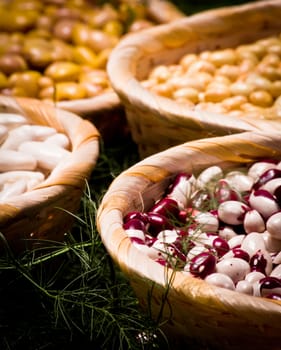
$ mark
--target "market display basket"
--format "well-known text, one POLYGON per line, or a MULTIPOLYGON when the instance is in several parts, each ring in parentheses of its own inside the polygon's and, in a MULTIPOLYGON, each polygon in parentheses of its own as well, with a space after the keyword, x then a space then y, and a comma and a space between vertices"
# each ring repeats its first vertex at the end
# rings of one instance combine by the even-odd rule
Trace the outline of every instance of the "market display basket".
POLYGON ((59 133, 66 135, 70 142, 69 149, 70 153, 59 161, 54 168, 46 173, 43 182, 39 182, 34 188, 19 195, 12 196, 0 201, 0 232, 14 251, 20 251, 26 248, 38 247, 44 240, 51 241, 62 241, 67 230, 71 228, 74 221, 74 217, 80 206, 81 198, 86 187, 86 183, 95 167, 96 162, 99 155, 99 133, 94 125, 90 122, 81 118, 73 113, 56 108, 35 99, 25 98, 13 98, 0 96, 0 118, 4 118, 5 114, 13 114, 24 116, 31 125, 52 127, 59 133))
MULTIPOLYGON (((97 128, 102 136, 104 141, 109 144, 119 141, 125 138, 130 134, 130 130, 128 126, 125 113, 124 108, 117 94, 113 91, 110 91, 98 96, 86 99, 81 99, 70 101, 62 101, 57 103, 59 107, 78 114, 87 119, 91 120, 97 128)), ((153 0, 146 3, 149 18, 157 24, 162 24, 171 22, 185 16, 172 2, 166 1, 153 0)))
POLYGON ((203 349, 280 349, 280 328, 281 306, 280 302, 244 294, 211 285, 202 280, 164 266, 153 260, 135 246, 123 228, 124 218, 131 211, 147 211, 165 192, 168 186, 179 172, 198 173, 209 166, 217 165, 225 169, 232 166, 237 167, 265 158, 281 159, 280 133, 264 133, 257 131, 191 141, 175 146, 146 158, 127 169, 114 179, 104 196, 97 213, 97 227, 103 241, 114 262, 118 265, 129 280, 142 308, 151 314, 154 319, 158 320, 176 348, 176 344, 200 344, 203 349))
POLYGON ((124 112, 119 99, 112 89, 107 76, 105 66, 111 50, 122 37, 145 27, 170 22, 185 15, 169 1, 155 0, 147 2, 131 1, 114 1, 94 3, 88 0, 83 0, 74 4, 70 1, 66 0, 61 1, 51 0, 28 4, 12 0, 1 4, 0 15, 2 19, 0 26, 0 39, 1 43, 0 62, 1 79, 0 93, 7 96, 30 97, 40 99, 77 114, 93 122, 105 142, 112 143, 127 136, 129 132, 124 112))
MULTIPOLYGON (((177 102, 172 98, 153 92, 143 83, 149 76, 152 70, 158 66, 176 65, 186 54, 197 54, 231 48, 256 42, 258 40, 279 34, 281 29, 280 19, 281 9, 280 1, 270 0, 268 1, 257 1, 237 6, 224 7, 206 11, 166 24, 137 33, 121 41, 113 51, 109 59, 107 68, 111 84, 121 100, 125 108, 129 126, 134 140, 139 145, 139 152, 142 157, 158 152, 171 146, 191 140, 208 137, 225 135, 239 132, 257 130, 273 130, 280 127, 278 110, 280 109, 278 105, 272 105, 265 115, 261 114, 257 119, 253 114, 246 110, 238 117, 218 111, 211 110, 207 108, 200 110, 188 104, 177 102)), ((199 83, 199 74, 193 74, 193 83, 199 83)), ((165 73, 160 77, 164 80, 165 73)))

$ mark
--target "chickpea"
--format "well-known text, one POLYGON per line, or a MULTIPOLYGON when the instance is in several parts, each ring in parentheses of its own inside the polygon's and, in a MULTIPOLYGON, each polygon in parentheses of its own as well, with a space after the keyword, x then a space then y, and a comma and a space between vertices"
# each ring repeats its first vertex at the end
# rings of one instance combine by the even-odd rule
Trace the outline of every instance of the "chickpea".
POLYGON ((190 64, 187 70, 187 71, 189 74, 193 74, 199 72, 205 72, 210 74, 213 75, 215 71, 215 65, 212 63, 207 61, 201 60, 196 60, 190 64))
POLYGON ((272 105, 273 101, 273 99, 269 92, 268 92, 264 90, 256 90, 258 91, 253 91, 249 96, 249 100, 254 104, 263 107, 268 107, 272 105))
POLYGON ((16 54, 8 53, 3 55, 0 58, 0 71, 5 74, 9 75, 15 72, 19 71, 23 71, 27 69, 27 64, 25 60, 22 56, 16 54))
POLYGON ((232 81, 234 81, 238 78, 240 74, 240 70, 238 66, 226 64, 222 66, 216 71, 216 76, 223 76, 227 78, 232 81))
POLYGON ((191 87, 183 87, 183 88, 176 90, 173 94, 173 98, 177 100, 186 100, 191 102, 194 104, 198 103, 199 101, 199 95, 198 90, 195 89, 191 87))
POLYGON ((238 81, 231 84, 230 89, 230 91, 232 95, 236 95, 249 96, 250 94, 254 89, 254 87, 253 86, 246 83, 242 81, 238 81))
POLYGON ((236 110, 240 110, 241 105, 242 105, 248 102, 248 100, 245 96, 235 95, 237 96, 233 96, 229 97, 222 101, 222 104, 224 108, 228 111, 236 110))
POLYGON ((277 97, 281 96, 281 80, 277 80, 273 82, 272 82, 271 86, 270 93, 271 94, 273 98, 279 98, 277 97))
POLYGON ((159 82, 164 82, 168 80, 171 76, 170 72, 168 67, 164 65, 160 65, 156 67, 151 71, 150 78, 155 80, 159 82))
POLYGON ((196 61, 197 61, 197 55, 195 54, 187 54, 183 56, 179 62, 179 65, 182 66, 184 70, 187 70, 191 64, 192 63, 196 61))
POLYGON ((207 89, 204 96, 204 100, 207 102, 220 102, 224 100, 229 97, 230 97, 231 94, 229 88, 224 84, 214 84, 212 85, 207 87, 207 89))
POLYGON ((215 51, 212 53, 211 53, 209 58, 212 63, 216 66, 218 67, 228 64, 230 65, 235 64, 237 59, 235 51, 232 49, 223 49, 225 50, 215 51))

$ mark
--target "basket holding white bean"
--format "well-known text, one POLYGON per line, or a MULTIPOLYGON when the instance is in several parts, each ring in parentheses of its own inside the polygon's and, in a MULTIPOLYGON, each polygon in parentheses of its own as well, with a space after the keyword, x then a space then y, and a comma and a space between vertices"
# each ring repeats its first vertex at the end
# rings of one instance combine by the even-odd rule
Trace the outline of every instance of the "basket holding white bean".
POLYGON ((53 127, 42 125, 36 125, 30 121, 27 117, 19 114, 2 112, 0 115, 0 201, 4 201, 11 197, 16 196, 31 190, 44 181, 60 161, 71 154, 71 146, 70 141, 67 135, 59 132, 53 127))
POLYGON ((272 118, 280 115, 281 75, 281 38, 279 34, 232 48, 219 49, 212 51, 203 51, 199 53, 188 53, 183 56, 178 63, 167 65, 162 64, 154 67, 151 71, 147 79, 142 81, 142 85, 158 95, 170 98, 184 104, 188 107, 200 111, 204 110, 236 117, 242 117, 246 114, 255 118, 272 118))
POLYGON ((225 170, 218 166, 213 165, 206 168, 198 174, 184 173, 179 173, 168 187, 163 197, 155 202, 153 206, 147 211, 130 211, 124 218, 123 227, 134 245, 150 258, 163 265, 193 277, 202 279, 211 284, 250 295, 277 300, 281 300, 281 161, 272 159, 263 159, 247 166, 243 166, 225 170))

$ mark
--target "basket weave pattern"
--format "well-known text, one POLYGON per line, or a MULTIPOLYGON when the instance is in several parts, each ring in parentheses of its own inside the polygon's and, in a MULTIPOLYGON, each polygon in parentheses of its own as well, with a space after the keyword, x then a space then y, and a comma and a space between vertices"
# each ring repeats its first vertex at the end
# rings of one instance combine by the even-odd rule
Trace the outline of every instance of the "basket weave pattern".
POLYGON ((129 125, 134 139, 139 146, 139 153, 142 158, 172 146, 191 140, 209 137, 226 135, 245 131, 264 130, 275 130, 281 126, 279 118, 254 119, 246 114, 243 118, 239 118, 206 111, 197 111, 164 97, 156 95, 141 85, 141 81, 147 78, 152 68, 160 64, 168 65, 178 62, 186 53, 197 53, 207 50, 216 50, 222 48, 236 47, 241 44, 249 43, 281 32, 281 4, 279 0, 253 2, 248 4, 212 10, 207 11, 138 33, 121 41, 113 51, 108 62, 108 72, 111 83, 125 107, 129 125), (245 23, 247 23, 247 29, 245 32, 245 23))
POLYGON ((176 146, 146 158, 120 174, 112 183, 104 197, 98 211, 97 220, 98 230, 107 249, 113 259, 127 276, 143 308, 147 310, 151 308, 152 316, 157 319, 165 299, 162 317, 164 328, 175 342, 179 340, 186 342, 191 338, 198 340, 202 345, 213 346, 217 349, 262 349, 266 348, 274 350, 280 349, 280 333, 281 303, 267 299, 245 295, 240 293, 209 285, 205 281, 186 276, 180 272, 175 272, 153 261, 133 245, 123 228, 123 217, 130 211, 148 210, 156 200, 161 198, 167 186, 178 172, 191 172, 195 174, 212 165, 218 165, 224 169, 230 166, 238 166, 256 161, 263 158, 274 158, 281 159, 280 133, 265 134, 258 132, 247 132, 238 134, 192 141, 176 146))

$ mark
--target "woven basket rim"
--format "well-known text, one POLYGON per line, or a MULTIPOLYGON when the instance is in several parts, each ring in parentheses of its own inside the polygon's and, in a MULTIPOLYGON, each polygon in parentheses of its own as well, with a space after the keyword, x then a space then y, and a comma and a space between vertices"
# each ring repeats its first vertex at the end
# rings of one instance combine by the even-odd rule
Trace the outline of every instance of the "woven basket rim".
MULTIPOLYGON (((231 142, 232 147, 237 140, 247 144, 250 149, 255 142, 262 144, 261 151, 266 155, 269 148, 266 144, 270 145, 272 155, 278 155, 281 159, 280 138, 280 133, 244 132, 244 133, 187 142, 152 155, 135 164, 114 179, 104 196, 97 212, 97 227, 102 240, 113 260, 133 279, 134 277, 158 283, 165 287, 167 273, 167 269, 151 259, 137 249, 132 243, 122 227, 123 218, 134 205, 136 198, 136 183, 141 196, 145 188, 150 193, 153 180, 155 185, 166 177, 171 176, 172 172, 166 165, 173 156, 178 153, 179 157, 174 159, 173 165, 177 166, 174 175, 183 170, 180 159, 189 149, 197 151, 206 149, 206 145, 218 143, 224 147, 224 142, 231 142), (134 178, 139 178, 135 182, 129 183, 134 178)), ((171 289, 195 303, 198 296, 195 291, 190 291, 190 287, 195 284, 197 289, 201 292, 200 298, 220 308, 222 304, 233 310, 243 310, 249 312, 254 310, 258 313, 272 314, 280 318, 281 310, 281 302, 253 296, 246 295, 207 284, 207 282, 185 275, 180 272, 175 272, 171 289)), ((234 163, 249 162, 253 155, 250 150, 250 153, 233 154, 234 163)))
POLYGON ((277 120, 259 120, 248 118, 246 112, 244 117, 239 119, 232 116, 204 111, 193 110, 168 98, 163 97, 147 90, 140 83, 137 76, 137 62, 148 57, 147 64, 156 64, 154 54, 161 50, 170 50, 181 48, 188 43, 189 33, 192 40, 195 32, 202 29, 203 35, 207 35, 210 25, 215 18, 217 21, 217 31, 221 30, 221 22, 226 18, 239 18, 239 14, 255 12, 263 15, 267 13, 267 9, 273 13, 275 9, 281 10, 281 4, 279 0, 263 0, 261 1, 208 10, 165 24, 144 30, 140 33, 136 33, 120 41, 111 53, 107 66, 107 70, 111 84, 114 90, 118 95, 124 105, 133 105, 141 110, 155 115, 168 122, 172 120, 173 123, 192 128, 191 119, 196 126, 196 129, 203 129, 207 124, 214 130, 219 127, 232 131, 237 132, 261 130, 267 129, 274 130, 279 123, 277 120), (170 37, 170 43, 164 43, 160 42, 163 36, 167 41, 170 37), (184 28, 185 38, 182 34, 182 28, 184 28), (172 44, 173 39, 177 44, 172 44))

